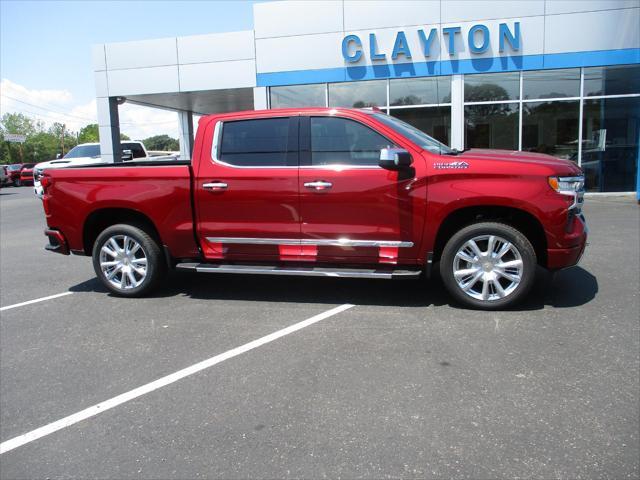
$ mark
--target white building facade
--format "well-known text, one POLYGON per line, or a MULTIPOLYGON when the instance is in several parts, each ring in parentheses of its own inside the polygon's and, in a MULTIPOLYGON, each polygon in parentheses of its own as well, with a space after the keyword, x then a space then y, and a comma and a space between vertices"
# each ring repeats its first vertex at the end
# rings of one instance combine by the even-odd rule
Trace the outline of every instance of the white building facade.
POLYGON ((99 45, 93 51, 102 156, 109 161, 120 159, 118 105, 125 101, 179 112, 181 154, 189 159, 194 135, 193 115, 240 110, 316 106, 341 107, 377 107, 412 124, 454 148, 491 148, 541 152, 577 162, 586 173, 588 190, 604 192, 637 191, 640 180, 638 169, 640 125, 640 0, 405 0, 383 1, 347 0, 266 2, 254 5, 254 30, 99 45))

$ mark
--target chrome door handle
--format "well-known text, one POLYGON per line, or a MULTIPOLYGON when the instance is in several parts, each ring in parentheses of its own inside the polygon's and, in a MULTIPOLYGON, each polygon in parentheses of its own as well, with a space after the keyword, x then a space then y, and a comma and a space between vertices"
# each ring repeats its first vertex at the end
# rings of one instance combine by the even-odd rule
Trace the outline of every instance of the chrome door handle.
POLYGON ((311 189, 315 189, 317 191, 325 190, 330 188, 332 187, 332 183, 324 181, 313 181, 315 182, 310 182, 304 183, 304 187, 311 189))
POLYGON ((221 182, 212 182, 210 183, 205 183, 202 185, 204 189, 213 190, 215 191, 220 190, 224 190, 228 187, 227 183, 221 182))

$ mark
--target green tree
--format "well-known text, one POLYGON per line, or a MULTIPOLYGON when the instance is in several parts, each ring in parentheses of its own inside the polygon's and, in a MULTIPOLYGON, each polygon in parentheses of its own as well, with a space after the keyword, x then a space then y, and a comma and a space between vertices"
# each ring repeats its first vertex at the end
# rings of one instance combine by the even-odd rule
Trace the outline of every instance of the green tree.
POLYGON ((95 143, 99 142, 99 133, 98 124, 90 124, 80 129, 78 136, 78 143, 95 143))
POLYGON ((148 150, 175 151, 179 151, 179 141, 165 134, 161 135, 157 135, 148 138, 142 141, 147 149, 148 150))

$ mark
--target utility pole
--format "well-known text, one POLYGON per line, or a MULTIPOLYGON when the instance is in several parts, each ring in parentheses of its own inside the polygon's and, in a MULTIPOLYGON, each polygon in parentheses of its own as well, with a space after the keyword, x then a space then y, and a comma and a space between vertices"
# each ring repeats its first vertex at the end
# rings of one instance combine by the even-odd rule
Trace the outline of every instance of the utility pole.
POLYGON ((65 154, 64 147, 64 140, 65 124, 62 125, 61 140, 62 152, 62 156, 63 158, 65 154))

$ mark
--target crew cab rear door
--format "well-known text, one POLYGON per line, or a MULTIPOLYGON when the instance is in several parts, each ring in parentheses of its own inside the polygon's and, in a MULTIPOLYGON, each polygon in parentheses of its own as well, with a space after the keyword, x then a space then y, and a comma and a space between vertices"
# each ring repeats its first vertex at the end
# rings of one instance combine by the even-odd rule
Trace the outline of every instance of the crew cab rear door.
POLYGON ((205 140, 194 182, 194 195, 196 204, 197 236, 205 258, 209 260, 274 260, 286 255, 289 248, 298 249, 300 233, 298 178, 298 116, 276 116, 266 111, 264 115, 225 117, 207 127, 212 130, 205 133, 205 140))
POLYGON ((341 263, 393 264, 398 263, 412 264, 418 261, 424 223, 426 202, 426 182, 417 180, 424 174, 424 159, 414 151, 412 168, 400 172, 382 169, 379 165, 380 149, 391 146, 405 147, 387 133, 382 132, 375 122, 367 120, 368 115, 350 117, 327 114, 302 116, 300 122, 300 205, 302 242, 308 255, 314 255, 318 261, 341 263))

